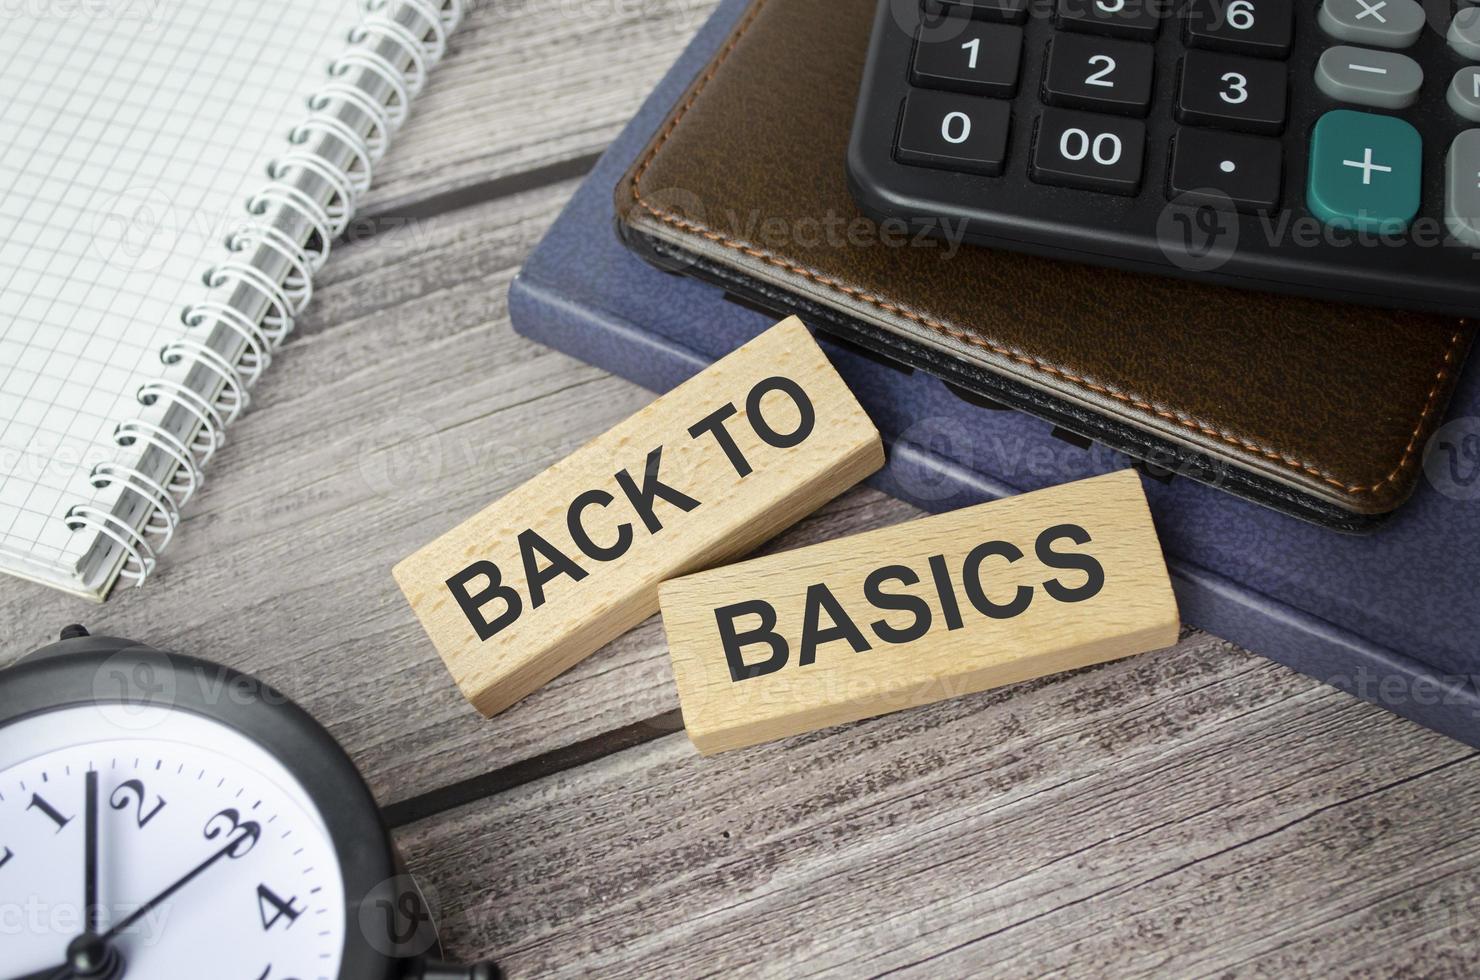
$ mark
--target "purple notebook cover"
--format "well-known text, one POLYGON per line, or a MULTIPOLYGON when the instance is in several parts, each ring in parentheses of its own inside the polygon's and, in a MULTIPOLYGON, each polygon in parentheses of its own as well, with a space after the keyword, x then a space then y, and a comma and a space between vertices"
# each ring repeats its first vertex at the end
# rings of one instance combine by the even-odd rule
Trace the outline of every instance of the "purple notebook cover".
MULTIPOLYGON (((1183 478, 1144 480, 1185 621, 1470 744, 1480 744, 1480 370, 1470 365, 1454 397, 1446 424, 1433 439, 1418 492, 1382 528, 1362 536, 1350 536, 1308 525, 1183 478)), ((510 287, 511 316, 517 332, 652 389, 666 391, 768 327, 777 317, 741 307, 714 286, 657 270, 627 251, 614 232, 613 188, 679 97, 725 39, 748 0, 725 0, 593 171, 510 287)), ((933 512, 1124 468, 1126 457, 1098 446, 1085 448, 1059 438, 1044 421, 970 401, 930 375, 898 367, 821 336, 822 345, 885 437, 890 462, 870 483, 933 512)))

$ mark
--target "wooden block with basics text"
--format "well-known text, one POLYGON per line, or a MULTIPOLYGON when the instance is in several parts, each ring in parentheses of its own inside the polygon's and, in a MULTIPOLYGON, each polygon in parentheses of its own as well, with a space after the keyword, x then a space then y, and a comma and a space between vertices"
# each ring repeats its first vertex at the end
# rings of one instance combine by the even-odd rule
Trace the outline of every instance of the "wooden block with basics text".
POLYGON ((1138 474, 1125 470, 687 576, 661 586, 661 608, 686 727, 695 746, 706 755, 1172 645, 1178 637, 1179 614, 1138 474))
POLYGON ((658 583, 744 554, 883 465, 880 435, 801 322, 793 317, 773 327, 394 567, 394 576, 465 696, 485 715, 502 710, 656 612, 658 583))

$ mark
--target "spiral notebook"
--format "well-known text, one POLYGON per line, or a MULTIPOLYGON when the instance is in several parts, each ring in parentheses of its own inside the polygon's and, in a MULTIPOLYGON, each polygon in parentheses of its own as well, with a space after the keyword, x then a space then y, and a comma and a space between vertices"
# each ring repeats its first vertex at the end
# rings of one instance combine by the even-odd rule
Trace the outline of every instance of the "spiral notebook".
POLYGON ((462 16, 460 0, 276 0, 115 0, 98 4, 41 4, 6 19, 0 42, 0 229, 0 570, 100 600, 117 582, 140 584, 149 576, 257 380, 311 298, 313 278, 371 182, 372 172, 462 16))

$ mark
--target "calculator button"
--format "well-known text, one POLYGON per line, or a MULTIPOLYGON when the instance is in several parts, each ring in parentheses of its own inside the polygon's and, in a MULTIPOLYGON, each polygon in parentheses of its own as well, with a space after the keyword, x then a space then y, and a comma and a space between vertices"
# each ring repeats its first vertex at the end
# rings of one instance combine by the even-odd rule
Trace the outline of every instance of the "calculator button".
POLYGON ((1184 15, 1188 46, 1198 47, 1264 57, 1285 58, 1290 52, 1293 28, 1293 0, 1190 0, 1184 15))
POLYGON ((1165 0, 1058 0, 1056 12, 1058 27, 1068 30, 1147 41, 1153 40, 1157 34, 1165 0))
POLYGON ((1384 233, 1402 232, 1416 214, 1419 206, 1422 151, 1422 140, 1414 126, 1396 117, 1346 110, 1327 111, 1317 122, 1312 135, 1306 203, 1313 214, 1327 224, 1336 227, 1384 233))
POLYGON ((1480 68, 1472 67, 1463 68, 1455 75, 1447 92, 1447 100, 1450 107, 1459 115, 1471 121, 1480 122, 1480 68))
POLYGON ((1288 81, 1286 67, 1283 63, 1191 49, 1183 60, 1176 110, 1178 120, 1186 124, 1205 125, 1275 135, 1282 131, 1286 122, 1288 81))
POLYGON ((1043 84, 1043 99, 1053 105, 1087 108, 1133 115, 1145 115, 1150 103, 1154 70, 1154 49, 1150 44, 1070 33, 1059 33, 1051 42, 1043 84))
POLYGON ((1231 200, 1239 211, 1259 212, 1272 210, 1279 202, 1283 167, 1281 142, 1275 138, 1223 133, 1207 129, 1179 128, 1174 138, 1171 169, 1168 188, 1171 197, 1196 201, 1205 194, 1210 201, 1231 200))
POLYGON ((964 21, 959 32, 946 30, 939 33, 950 36, 945 40, 934 40, 923 37, 917 42, 912 69, 912 82, 919 86, 1008 98, 1016 93, 1023 36, 1023 28, 995 23, 964 21))
POLYGON ((1396 49, 1409 47, 1418 40, 1426 24, 1426 12, 1416 0, 1324 0, 1318 14, 1318 23, 1327 34, 1340 41, 1396 49))
POLYGON ((1480 249, 1480 129, 1472 129, 1461 133, 1451 145, 1446 162, 1447 179, 1445 213, 1448 230, 1455 238, 1480 249))
POLYGON ((1140 120, 1058 108, 1047 108, 1040 118, 1033 155, 1031 177, 1042 183, 1083 188, 1121 194, 1135 194, 1140 186, 1146 134, 1145 125, 1140 120))
POLYGON ((1417 62, 1403 54, 1344 46, 1327 49, 1319 59, 1315 74, 1316 86, 1331 98, 1360 105, 1389 109, 1404 109, 1415 102, 1424 78, 1423 70, 1417 62))
POLYGON ((1026 20, 1027 8, 1027 0, 926 0, 926 11, 935 14, 960 14, 976 18, 1011 23, 1021 23, 1026 20))
POLYGON ((1480 7, 1468 7, 1457 12, 1452 20, 1447 37, 1448 43, 1452 49, 1468 59, 1480 61, 1480 7))
POLYGON ((943 92, 912 90, 905 100, 896 151, 896 158, 903 163, 997 176, 1001 173, 1005 158, 1010 120, 1010 103, 943 92))

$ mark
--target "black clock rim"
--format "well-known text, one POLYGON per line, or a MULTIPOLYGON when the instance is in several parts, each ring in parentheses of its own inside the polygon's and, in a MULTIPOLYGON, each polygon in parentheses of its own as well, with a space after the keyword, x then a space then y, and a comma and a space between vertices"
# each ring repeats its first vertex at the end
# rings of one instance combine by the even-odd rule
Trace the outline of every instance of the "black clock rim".
POLYGON ((315 719, 270 685, 233 668, 181 654, 169 653, 115 637, 94 636, 62 641, 39 649, 0 674, 0 730, 23 719, 79 705, 122 702, 122 697, 99 697, 94 681, 101 666, 120 667, 146 662, 157 668, 163 660, 178 676, 168 707, 198 715, 233 730, 257 743, 287 769, 317 808, 335 850, 344 884, 345 935, 339 977, 357 980, 389 980, 400 975, 399 961, 371 947, 367 941, 351 941, 359 935, 358 908, 398 874, 393 846, 374 797, 345 751, 315 719), (210 671, 212 686, 240 681, 263 692, 264 697, 208 699, 201 683, 178 683, 198 669, 210 671))

